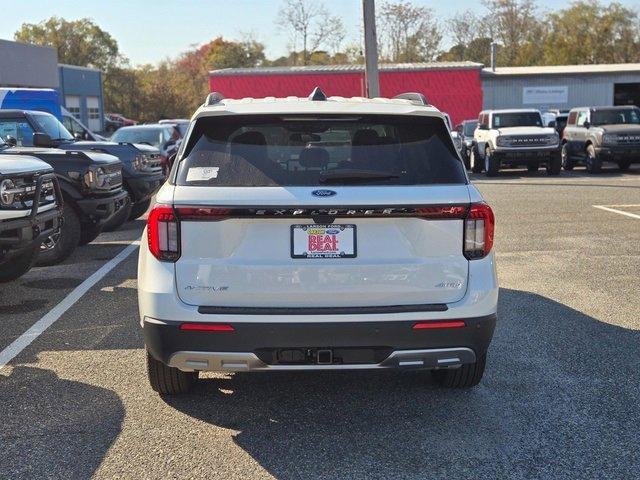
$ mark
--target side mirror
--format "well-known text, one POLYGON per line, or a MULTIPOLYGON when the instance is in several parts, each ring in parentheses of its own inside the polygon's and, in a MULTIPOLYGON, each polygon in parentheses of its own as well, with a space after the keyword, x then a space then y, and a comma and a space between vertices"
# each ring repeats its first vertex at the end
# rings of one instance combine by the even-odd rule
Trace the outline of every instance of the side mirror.
POLYGON ((8 146, 13 147, 17 146, 17 141, 15 137, 9 135, 5 138, 5 142, 8 146))
POLYGON ((589 129, 591 125, 589 121, 585 121, 583 125, 585 128, 589 129))
POLYGON ((556 128, 557 125, 556 121, 551 121, 548 123, 548 127, 555 128, 556 128))
POLYGON ((33 145, 37 147, 50 147, 52 146, 52 142, 51 138, 48 134, 36 132, 33 135, 33 145))

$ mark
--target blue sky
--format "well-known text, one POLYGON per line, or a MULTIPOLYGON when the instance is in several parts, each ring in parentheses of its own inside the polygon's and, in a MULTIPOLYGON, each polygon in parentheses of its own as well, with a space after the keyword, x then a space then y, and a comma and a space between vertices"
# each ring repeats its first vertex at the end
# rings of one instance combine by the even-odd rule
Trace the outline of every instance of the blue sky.
MULTIPOLYGON (((55 15, 70 19, 90 17, 117 40, 121 51, 135 63, 154 63, 169 57, 174 57, 191 46, 201 44, 219 35, 231 39, 241 37, 243 33, 250 33, 267 46, 267 56, 272 58, 285 54, 288 41, 287 34, 278 30, 275 23, 281 0, 162 0, 146 1, 138 0, 82 1, 60 0, 20 0, 18 8, 14 0, 0 0, 0 5, 5 4, 5 10, 12 13, 3 16, 0 26, 0 39, 13 39, 13 34, 25 22, 32 23, 41 21, 55 15)), ((361 0, 320 0, 336 15, 340 16, 348 31, 347 40, 358 41, 361 16, 361 0)), ((476 9, 485 12, 476 0, 449 0, 443 1, 413 0, 413 3, 423 5, 433 9, 438 17, 444 20, 457 11, 476 9)), ((541 9, 552 10, 566 3, 555 0, 538 0, 541 9)), ((640 0, 621 0, 628 7, 638 7, 640 0)))

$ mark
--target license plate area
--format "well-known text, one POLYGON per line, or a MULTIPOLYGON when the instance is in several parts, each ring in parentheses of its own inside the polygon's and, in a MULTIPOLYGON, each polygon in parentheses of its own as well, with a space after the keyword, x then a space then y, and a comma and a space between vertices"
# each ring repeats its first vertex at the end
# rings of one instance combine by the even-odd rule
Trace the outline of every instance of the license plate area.
POLYGON ((326 225, 310 224, 297 224, 291 226, 291 257, 300 259, 319 258, 356 258, 357 252, 356 225, 350 224, 332 224, 326 225))

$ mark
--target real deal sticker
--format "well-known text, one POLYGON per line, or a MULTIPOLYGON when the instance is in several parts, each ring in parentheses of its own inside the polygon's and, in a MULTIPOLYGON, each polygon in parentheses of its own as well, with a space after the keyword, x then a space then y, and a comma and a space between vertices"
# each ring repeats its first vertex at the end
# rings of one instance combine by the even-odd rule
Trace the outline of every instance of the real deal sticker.
POLYGON ((207 181, 214 178, 217 178, 219 169, 219 167, 193 167, 189 169, 187 175, 187 182, 196 181, 207 181))

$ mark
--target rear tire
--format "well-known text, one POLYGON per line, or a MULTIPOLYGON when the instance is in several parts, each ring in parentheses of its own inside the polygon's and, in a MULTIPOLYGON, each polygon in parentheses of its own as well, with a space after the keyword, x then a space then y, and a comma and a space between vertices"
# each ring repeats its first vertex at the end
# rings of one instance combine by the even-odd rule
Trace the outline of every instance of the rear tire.
POLYGON ((565 171, 572 171, 575 165, 574 161, 569 156, 567 144, 566 143, 562 145, 561 150, 561 164, 565 171))
POLYGON ((546 166, 546 171, 548 175, 552 176, 556 176, 560 174, 562 167, 562 160, 560 154, 554 153, 548 160, 546 166))
POLYGON ((497 175, 500 167, 500 164, 498 160, 496 160, 492 154, 490 147, 485 148, 485 173, 488 177, 497 175))
POLYGON ((592 174, 601 172, 602 167, 602 161, 598 156, 593 145, 588 145, 586 151, 586 169, 588 173, 592 174))
POLYGON ((72 206, 66 201, 63 210, 63 225, 60 230, 58 235, 53 235, 49 237, 45 241, 41 247, 36 263, 37 266, 48 266, 57 264, 69 257, 74 250, 78 247, 81 237, 81 226, 78 215, 72 206))
POLYGON ((130 220, 134 220, 146 213, 149 208, 151 203, 151 198, 137 203, 132 204, 131 208, 131 212, 128 219, 130 220))
POLYGON ((470 159, 471 169, 472 173, 476 173, 477 174, 481 173, 483 169, 482 162, 480 161, 479 154, 477 151, 476 145, 471 148, 470 159))
POLYGON ((20 277, 30 270, 38 254, 39 244, 37 247, 28 249, 4 263, 0 264, 0 283, 12 281, 20 277))
POLYGON ((619 170, 623 171, 627 171, 629 169, 631 162, 628 160, 624 160, 626 161, 619 161, 618 164, 619 170))
POLYGON ((157 360, 146 350, 147 360, 147 371, 149 382, 154 391, 162 395, 174 395, 188 393, 198 381, 198 372, 184 372, 176 368, 168 366, 157 360))
POLYGON ((468 388, 478 385, 482 378, 484 373, 486 362, 486 352, 477 358, 476 363, 463 365, 459 368, 453 369, 433 370, 432 374, 438 384, 444 387, 451 388, 468 388))

